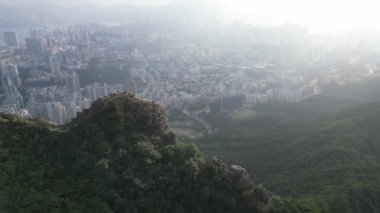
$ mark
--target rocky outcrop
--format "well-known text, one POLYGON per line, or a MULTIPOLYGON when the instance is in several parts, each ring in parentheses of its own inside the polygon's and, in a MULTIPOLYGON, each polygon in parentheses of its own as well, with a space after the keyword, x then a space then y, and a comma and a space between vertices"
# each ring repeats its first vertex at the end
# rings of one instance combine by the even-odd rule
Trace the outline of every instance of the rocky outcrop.
POLYGON ((272 198, 272 197, 271 193, 260 184, 255 187, 254 188, 255 194, 258 200, 265 203, 269 204, 271 202, 272 198))
POLYGON ((250 177, 246 169, 238 165, 231 165, 230 168, 232 172, 232 176, 233 180, 237 186, 238 186, 239 190, 244 191, 248 189, 252 186, 250 179, 250 177))

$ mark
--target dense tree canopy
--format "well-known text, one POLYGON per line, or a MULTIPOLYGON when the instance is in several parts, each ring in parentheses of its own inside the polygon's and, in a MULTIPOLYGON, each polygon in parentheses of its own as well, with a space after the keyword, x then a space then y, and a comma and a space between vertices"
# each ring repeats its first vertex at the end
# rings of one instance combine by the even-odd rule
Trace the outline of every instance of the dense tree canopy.
POLYGON ((204 118, 219 130, 214 134, 198 140, 199 149, 208 156, 220 156, 224 161, 239 163, 255 176, 255 180, 263 184, 271 190, 284 196, 290 196, 310 207, 316 212, 353 212, 373 213, 380 212, 380 130, 380 103, 371 103, 348 108, 344 110, 338 109, 351 102, 346 99, 331 101, 329 97, 317 97, 300 103, 282 104, 264 104, 253 107, 256 114, 253 118, 239 119, 225 113, 211 114, 204 118))
POLYGON ((304 212, 307 208, 293 201, 280 199, 260 186, 255 188, 244 168, 237 166, 228 166, 218 160, 206 161, 193 145, 188 145, 177 142, 174 134, 167 128, 165 117, 159 105, 142 101, 127 94, 117 94, 99 100, 81 114, 67 126, 57 127, 40 120, 28 120, 9 115, 0 115, 0 212, 304 212))

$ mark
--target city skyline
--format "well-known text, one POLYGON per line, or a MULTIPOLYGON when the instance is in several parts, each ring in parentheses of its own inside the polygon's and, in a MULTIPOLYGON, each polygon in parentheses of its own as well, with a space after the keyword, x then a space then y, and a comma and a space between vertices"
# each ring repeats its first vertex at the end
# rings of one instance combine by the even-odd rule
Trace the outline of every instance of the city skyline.
MULTIPOLYGON (((211 24, 209 30, 192 35, 184 35, 175 31, 158 31, 148 28, 144 29, 145 23, 135 22, 144 30, 131 32, 132 25, 109 26, 95 23, 91 24, 36 28, 29 30, 29 34, 19 46, 7 45, 1 46, 2 54, 0 60, 4 61, 2 68, 2 89, 0 111, 34 117, 43 117, 61 125, 70 121, 79 112, 89 107, 93 101, 116 92, 129 92, 145 100, 154 101, 164 107, 169 113, 177 110, 187 113, 197 119, 197 115, 191 115, 188 111, 189 106, 205 100, 212 103, 221 99, 237 103, 236 108, 249 108, 258 103, 279 102, 294 103, 322 93, 321 86, 328 84, 350 84, 378 76, 378 64, 371 59, 378 51, 376 38, 368 40, 357 40, 352 37, 323 40, 307 33, 307 29, 292 25, 275 28, 256 26, 236 25, 231 28, 218 28, 211 24), (348 66, 357 66, 361 68, 351 71, 340 64, 344 62, 348 66)), ((8 33, 13 38, 17 37, 17 33, 8 33)), ((225 104, 221 109, 232 109, 225 104)), ((209 110, 210 106, 206 105, 202 110, 209 110)), ((201 119, 201 124, 208 128, 201 119)))

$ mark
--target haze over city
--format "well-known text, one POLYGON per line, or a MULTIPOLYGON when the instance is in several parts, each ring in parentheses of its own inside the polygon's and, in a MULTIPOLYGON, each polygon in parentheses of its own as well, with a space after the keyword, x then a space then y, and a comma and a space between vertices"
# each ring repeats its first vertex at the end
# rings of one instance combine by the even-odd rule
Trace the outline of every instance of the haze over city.
POLYGON ((0 212, 152 213, 380 213, 380 23, 379 2, 371 0, 108 0, 0 0, 0 212))
POLYGON ((224 21, 242 21, 255 24, 276 25, 288 22, 301 24, 309 26, 312 32, 323 33, 336 33, 340 31, 354 30, 361 30, 369 28, 378 30, 380 26, 377 20, 380 18, 377 9, 380 5, 379 1, 373 0, 303 0, 289 0, 285 1, 279 0, 269 0, 265 1, 257 0, 207 0, 203 1, 195 0, 78 0, 55 0, 51 1, 29 0, 21 0, 11 1, 1 0, 0 4, 23 5, 38 3, 53 3, 66 6, 73 6, 86 4, 90 4, 108 6, 125 4, 138 6, 142 7, 161 6, 168 4, 194 5, 210 12, 220 11, 224 21))

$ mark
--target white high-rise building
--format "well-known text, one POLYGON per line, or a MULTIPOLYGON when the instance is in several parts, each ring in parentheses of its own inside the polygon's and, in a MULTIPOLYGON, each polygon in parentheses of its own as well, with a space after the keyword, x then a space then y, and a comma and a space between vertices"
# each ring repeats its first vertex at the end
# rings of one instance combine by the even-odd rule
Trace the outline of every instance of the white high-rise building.
POLYGON ((67 120, 66 108, 59 102, 49 102, 51 103, 46 103, 45 105, 48 119, 56 124, 61 125, 65 124, 67 120))
POLYGON ((73 72, 72 74, 67 75, 65 80, 66 82, 66 87, 70 89, 70 91, 75 92, 80 92, 80 85, 79 76, 75 73, 77 72, 73 72))
POLYGON ((86 97, 90 98, 93 101, 97 100, 99 98, 109 95, 108 88, 107 84, 94 83, 85 87, 86 95, 86 97))
POLYGON ((6 95, 14 94, 18 92, 18 88, 20 88, 21 84, 21 79, 19 78, 19 74, 18 70, 17 65, 10 63, 5 64, 1 65, 1 82, 6 95))
POLYGON ((67 122, 71 121, 71 120, 77 116, 77 113, 81 111, 81 110, 80 106, 75 106, 77 105, 73 102, 67 102, 62 104, 64 105, 66 110, 67 122))
POLYGON ((52 73, 60 73, 61 69, 60 71, 60 64, 57 56, 55 55, 51 55, 50 58, 50 65, 52 73))

